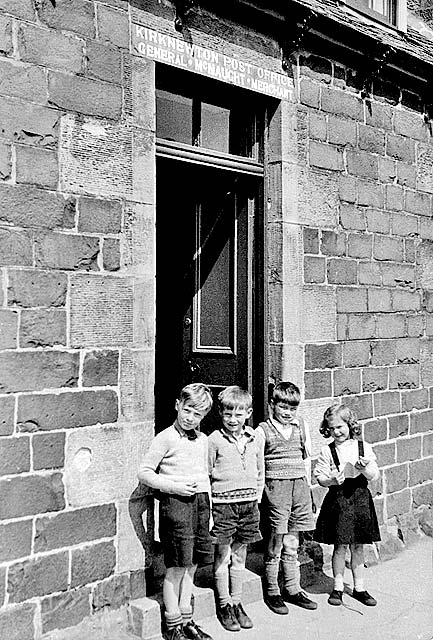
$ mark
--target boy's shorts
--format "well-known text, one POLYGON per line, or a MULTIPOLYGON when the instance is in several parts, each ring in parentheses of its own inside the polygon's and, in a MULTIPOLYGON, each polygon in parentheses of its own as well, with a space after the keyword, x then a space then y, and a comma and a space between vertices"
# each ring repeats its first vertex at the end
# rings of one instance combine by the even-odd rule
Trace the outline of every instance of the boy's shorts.
POLYGON ((231 544, 235 542, 242 544, 247 544, 255 542, 262 539, 259 528, 259 513, 257 500, 253 501, 221 504, 213 504, 212 513, 214 524, 211 533, 212 543, 222 545, 231 544))
POLYGON ((178 567, 190 567, 194 565, 202 566, 213 562, 213 547, 209 532, 210 504, 208 493, 204 492, 189 496, 183 496, 159 493, 160 505, 159 536, 163 547, 165 568, 178 567))
POLYGON ((264 516, 268 519, 267 525, 270 527, 272 533, 277 534, 284 534, 292 532, 306 531, 310 531, 314 529, 314 519, 312 509, 311 492, 306 477, 300 477, 302 478, 277 480, 266 480, 265 485, 262 504, 264 516))

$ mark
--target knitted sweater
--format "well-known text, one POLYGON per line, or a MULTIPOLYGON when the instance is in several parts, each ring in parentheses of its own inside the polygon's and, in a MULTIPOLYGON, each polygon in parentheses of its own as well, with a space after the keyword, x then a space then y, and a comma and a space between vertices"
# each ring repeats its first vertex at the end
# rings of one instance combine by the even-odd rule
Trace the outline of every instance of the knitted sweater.
POLYGON ((189 439, 172 425, 155 436, 141 463, 138 474, 139 480, 150 487, 168 493, 176 493, 176 481, 195 481, 197 485, 197 492, 209 492, 210 488, 207 470, 208 441, 207 436, 199 432, 195 440, 189 439))
POLYGON ((213 503, 226 503, 243 502, 261 499, 263 488, 264 471, 263 456, 256 440, 254 430, 249 427, 245 427, 241 441, 237 441, 233 436, 223 429, 216 430, 208 438, 209 450, 208 459, 213 503))

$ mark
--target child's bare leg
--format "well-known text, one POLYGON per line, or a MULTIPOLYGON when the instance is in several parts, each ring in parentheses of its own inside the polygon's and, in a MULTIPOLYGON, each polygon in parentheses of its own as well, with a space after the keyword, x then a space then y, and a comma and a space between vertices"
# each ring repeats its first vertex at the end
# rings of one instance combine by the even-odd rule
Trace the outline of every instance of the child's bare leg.
POLYGON ((219 605, 221 608, 227 604, 232 604, 232 602, 229 590, 229 567, 231 555, 231 549, 230 545, 219 544, 215 546, 214 571, 214 576, 215 588, 217 593, 219 605))
POLYGON ((350 546, 351 554, 351 561, 350 565, 353 577, 353 584, 356 591, 364 591, 364 548, 362 544, 354 544, 350 546))
POLYGON ((332 557, 332 567, 334 579, 334 589, 340 591, 344 591, 344 580, 345 560, 347 548, 347 545, 335 545, 332 557))
POLYGON ((167 569, 163 584, 163 600, 165 608, 164 614, 168 630, 182 624, 182 616, 180 608, 180 598, 181 584, 183 580, 186 569, 183 567, 171 567, 167 569))
POLYGON ((245 567, 247 552, 247 545, 238 542, 234 542, 231 549, 231 560, 229 569, 230 579, 230 591, 233 604, 240 604, 242 597, 242 589, 245 567))
POLYGON ((281 557, 285 588, 290 595, 294 595, 300 592, 300 569, 298 560, 299 532, 291 532, 283 536, 282 543, 282 552, 281 557))
POLYGON ((265 561, 265 571, 267 590, 267 595, 280 595, 280 591, 278 583, 278 576, 281 553, 283 542, 283 534, 272 533, 267 545, 265 561))

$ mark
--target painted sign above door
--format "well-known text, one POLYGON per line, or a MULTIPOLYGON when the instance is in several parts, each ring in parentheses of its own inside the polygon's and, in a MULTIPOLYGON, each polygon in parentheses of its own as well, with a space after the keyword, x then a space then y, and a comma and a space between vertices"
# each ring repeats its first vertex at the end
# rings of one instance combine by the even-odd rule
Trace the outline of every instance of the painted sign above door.
POLYGON ((196 73, 263 94, 286 100, 293 100, 293 80, 287 76, 222 53, 180 39, 137 24, 132 24, 132 52, 147 58, 196 73))

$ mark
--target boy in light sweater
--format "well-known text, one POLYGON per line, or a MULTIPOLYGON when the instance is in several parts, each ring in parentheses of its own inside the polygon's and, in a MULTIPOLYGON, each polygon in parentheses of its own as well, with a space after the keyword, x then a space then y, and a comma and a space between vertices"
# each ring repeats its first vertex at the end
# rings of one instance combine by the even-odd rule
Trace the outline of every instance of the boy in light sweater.
POLYGON ((212 494, 212 513, 214 524, 211 534, 215 544, 214 577, 216 591, 218 599, 218 618, 224 628, 230 631, 238 631, 242 628, 250 628, 254 625, 241 604, 243 578, 248 544, 260 540, 258 502, 263 490, 264 467, 263 458, 257 444, 254 430, 244 424, 252 412, 252 399, 249 393, 237 386, 227 386, 218 396, 219 410, 222 422, 221 428, 213 432, 209 437, 209 470, 212 494))
POLYGON ((201 421, 212 407, 212 396, 208 386, 198 383, 193 383, 183 388, 176 402, 177 417, 173 425, 156 435, 144 457, 138 473, 139 481, 159 491, 160 509, 159 534, 163 549, 166 572, 163 585, 163 600, 165 608, 165 640, 213 640, 192 619, 191 597, 195 572, 198 565, 210 564, 213 559, 212 543, 209 532, 210 508, 209 494, 210 490, 207 464, 208 452, 208 438, 198 430, 201 421))

